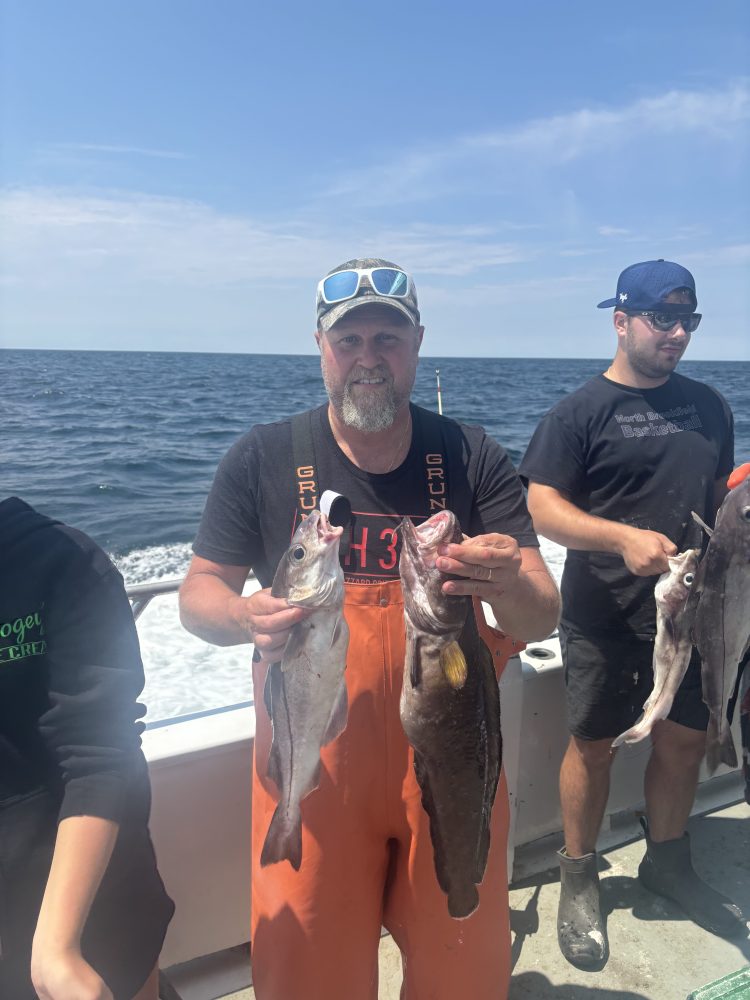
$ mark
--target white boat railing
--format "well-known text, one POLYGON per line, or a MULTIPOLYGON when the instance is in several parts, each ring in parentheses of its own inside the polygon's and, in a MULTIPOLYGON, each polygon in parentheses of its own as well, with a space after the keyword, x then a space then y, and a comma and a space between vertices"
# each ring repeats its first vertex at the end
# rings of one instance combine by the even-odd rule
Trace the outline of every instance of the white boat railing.
POLYGON ((184 578, 165 579, 148 583, 126 585, 126 594, 130 600, 134 619, 136 620, 154 597, 177 592, 182 583, 184 578))

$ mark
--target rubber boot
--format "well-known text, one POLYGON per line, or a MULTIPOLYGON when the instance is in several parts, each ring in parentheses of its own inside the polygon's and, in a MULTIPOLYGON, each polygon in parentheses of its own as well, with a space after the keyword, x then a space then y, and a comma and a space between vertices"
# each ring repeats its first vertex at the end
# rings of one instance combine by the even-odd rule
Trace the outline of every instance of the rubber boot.
POLYGON ((580 858, 570 858, 564 849, 557 854, 560 863, 561 885, 557 924, 559 947, 564 957, 573 965, 583 968, 599 967, 603 964, 608 954, 608 944, 605 925, 601 915, 597 858, 597 853, 588 854, 580 858))
POLYGON ((639 867, 639 877, 642 884, 651 891, 677 903, 692 921, 709 931, 721 937, 734 937, 748 932, 741 910, 729 899, 703 881, 692 867, 689 835, 685 832, 680 838, 654 844, 650 837, 647 822, 641 819, 646 838, 647 851, 639 867))

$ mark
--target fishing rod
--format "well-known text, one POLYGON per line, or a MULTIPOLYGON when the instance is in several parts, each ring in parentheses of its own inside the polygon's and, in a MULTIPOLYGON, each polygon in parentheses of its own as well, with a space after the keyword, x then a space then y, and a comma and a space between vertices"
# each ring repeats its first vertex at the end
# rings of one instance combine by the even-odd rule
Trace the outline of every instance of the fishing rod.
POLYGON ((436 377, 437 391, 438 411, 441 416, 442 414, 442 400, 440 380, 440 369, 436 369, 435 372, 436 377))

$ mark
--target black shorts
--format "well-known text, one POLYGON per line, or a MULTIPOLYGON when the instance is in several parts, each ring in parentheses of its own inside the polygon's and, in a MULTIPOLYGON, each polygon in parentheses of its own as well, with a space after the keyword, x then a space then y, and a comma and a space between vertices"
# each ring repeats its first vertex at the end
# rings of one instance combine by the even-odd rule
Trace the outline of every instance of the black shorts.
MULTIPOLYGON (((146 827, 140 824, 131 828, 123 823, 110 862, 92 906, 81 941, 82 955, 109 986, 116 1000, 130 1000, 143 985, 157 961, 174 907, 158 873, 152 844, 146 827)), ((36 1000, 29 975, 31 944, 54 850, 59 802, 45 791, 40 791, 0 804, 0 997, 15 1000, 36 1000)))
MULTIPOLYGON (((583 740, 613 739, 634 724, 642 714, 644 704, 653 689, 653 660, 654 637, 649 635, 626 637, 606 634, 584 635, 566 625, 560 625, 560 640, 565 676, 569 732, 583 740)), ((693 649, 691 660, 667 718, 690 729, 706 731, 710 712, 702 700, 701 663, 697 651, 693 649)))

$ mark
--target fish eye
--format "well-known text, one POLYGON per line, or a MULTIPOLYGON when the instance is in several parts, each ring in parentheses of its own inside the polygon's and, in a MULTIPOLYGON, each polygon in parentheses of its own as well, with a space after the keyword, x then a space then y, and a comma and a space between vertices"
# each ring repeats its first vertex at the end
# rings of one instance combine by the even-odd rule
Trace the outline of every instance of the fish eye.
POLYGON ((689 587, 693 583, 694 577, 694 573, 686 573, 683 578, 683 583, 689 587))
POLYGON ((306 551, 304 547, 300 545, 295 547, 292 552, 292 558, 296 561, 300 561, 305 558, 306 551))

